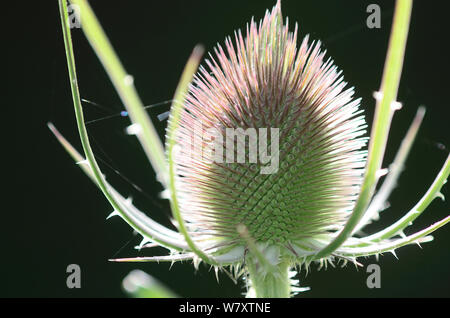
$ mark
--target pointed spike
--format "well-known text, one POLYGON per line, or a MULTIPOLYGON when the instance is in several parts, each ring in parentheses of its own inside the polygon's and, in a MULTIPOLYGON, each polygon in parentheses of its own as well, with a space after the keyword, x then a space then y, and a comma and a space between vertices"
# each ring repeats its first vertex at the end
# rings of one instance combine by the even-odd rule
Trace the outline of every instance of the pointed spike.
POLYGON ((373 94, 373 98, 377 101, 381 101, 383 97, 383 93, 378 91, 375 91, 373 94))
POLYGON ((141 242, 138 246, 138 250, 141 250, 144 245, 148 243, 154 243, 151 240, 146 237, 143 237, 143 238, 141 242))
POLYGON ((299 262, 301 263, 298 263, 298 273, 301 273, 302 269, 303 262, 299 262))
POLYGON ((298 293, 305 292, 311 290, 311 288, 309 287, 297 287, 293 286, 295 287, 291 287, 292 291, 297 294, 298 293))
POLYGON ((148 243, 142 246, 138 246, 140 245, 133 247, 138 250, 139 250, 143 248, 151 248, 160 246, 159 244, 155 243, 148 243))
MULTIPOLYGON (((381 211, 383 211, 389 208, 391 205, 389 201, 385 201, 382 206, 381 209, 381 211)), ((379 215, 378 213, 377 218, 374 218, 374 220, 379 220, 379 215)))
POLYGON ((323 259, 320 259, 319 262, 319 266, 317 270, 318 271, 320 271, 323 267, 323 259))
POLYGON ((335 267, 334 263, 332 259, 329 259, 329 263, 334 269, 335 267))
POLYGON ((169 219, 173 226, 174 225, 177 229, 179 227, 179 223, 173 218, 171 218, 169 219))
POLYGON ((134 79, 132 75, 128 74, 124 77, 123 81, 124 79, 124 84, 127 86, 132 86, 134 83, 134 79))
POLYGON ((132 201, 133 203, 133 199, 130 195, 124 202, 125 205, 127 206, 131 206, 133 205, 132 201))
POLYGON ((398 261, 398 258, 394 249, 390 251, 389 252, 393 254, 393 255, 398 261))
POLYGON ((159 197, 162 199, 170 199, 170 193, 169 189, 167 189, 163 190, 161 193, 160 191, 159 197))
POLYGON ((357 268, 363 266, 358 262, 357 262, 356 258, 353 258, 352 261, 357 271, 358 271, 359 268, 357 268))
POLYGON ((126 126, 126 130, 125 130, 128 135, 137 135, 141 133, 142 129, 140 125, 136 123, 131 125, 130 124, 127 128, 126 126))
POLYGON ((219 268, 218 266, 214 266, 215 276, 218 284, 219 282, 219 277, 218 272, 219 274, 219 268))
POLYGON ((305 277, 308 276, 309 272, 310 261, 308 260, 305 264, 305 271, 306 269, 305 277))
POLYGON ((402 103, 401 103, 397 101, 393 101, 391 104, 391 109, 394 111, 400 110, 402 107, 402 103))
POLYGON ((288 278, 292 279, 294 277, 298 274, 297 273, 295 270, 292 270, 288 272, 288 278))
POLYGON ((443 201, 445 201, 445 197, 443 193, 439 192, 437 192, 434 197, 435 198, 439 198, 443 201))
POLYGON ((199 257, 195 256, 193 258, 193 264, 195 269, 197 270, 199 269, 199 265, 201 261, 201 259, 199 257))
POLYGON ((426 236, 422 238, 418 239, 416 243, 418 243, 420 247, 420 242, 421 243, 425 243, 430 242, 434 240, 434 237, 431 235, 427 235, 429 236, 426 236))
POLYGON ((167 262, 172 262, 187 260, 192 259, 193 254, 174 254, 172 255, 161 256, 147 257, 123 258, 115 259, 109 259, 109 261, 114 262, 167 262))
POLYGON ((120 216, 120 215, 115 209, 113 212, 109 214, 106 218, 106 220, 108 220, 114 216, 120 216))
POLYGON ((170 111, 167 111, 162 113, 158 115, 157 116, 157 117, 159 121, 163 121, 167 119, 168 117, 169 119, 170 111))
POLYGON ((389 171, 389 169, 387 168, 382 168, 384 169, 379 169, 376 173, 376 178, 380 178, 386 175, 389 171))
POLYGON ((86 159, 76 162, 77 165, 85 165, 89 166, 90 165, 88 160, 86 159))

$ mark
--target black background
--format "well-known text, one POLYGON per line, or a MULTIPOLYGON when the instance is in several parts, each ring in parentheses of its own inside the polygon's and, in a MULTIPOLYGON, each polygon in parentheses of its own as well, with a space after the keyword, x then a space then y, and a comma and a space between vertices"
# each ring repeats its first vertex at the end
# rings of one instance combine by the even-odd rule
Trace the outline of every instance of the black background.
MULTIPOLYGON (((138 253, 132 248, 140 241, 120 219, 104 220, 112 209, 96 188, 71 160, 47 129, 46 122, 52 121, 77 148, 81 149, 75 124, 58 11, 57 1, 43 1, 6 10, 13 27, 6 28, 8 59, 6 63, 8 99, 3 106, 4 139, 3 156, 7 161, 4 165, 1 262, 2 278, 0 297, 122 297, 121 280, 132 269, 139 268, 156 277, 180 295, 194 297, 238 297, 244 292, 243 284, 235 285, 223 274, 217 282, 212 271, 202 265, 198 272, 189 264, 120 264, 107 262, 112 257, 154 255, 164 252, 157 249, 138 253), (73 263, 81 265, 82 289, 66 288, 66 266, 73 263)), ((185 62, 195 44, 203 43, 208 51, 238 28, 243 28, 253 15, 258 21, 276 1, 234 1, 93 1, 92 6, 128 72, 134 76, 136 87, 144 103, 153 104, 171 99, 185 62)), ((391 199, 391 208, 384 212, 379 223, 368 228, 368 233, 392 223, 413 206, 427 190, 448 154, 449 138, 448 76, 450 69, 447 50, 448 32, 447 11, 436 2, 415 1, 399 97, 405 107, 395 115, 384 166, 390 162, 418 106, 427 105, 427 114, 399 185, 391 199)), ((305 1, 283 0, 282 13, 300 25, 300 38, 309 33, 312 39, 320 39, 358 95, 362 97, 369 125, 372 121, 374 105, 372 92, 379 87, 393 12, 393 1, 305 1), (382 9, 382 28, 369 30, 365 25, 368 3, 379 3, 382 9)), ((314 265, 308 275, 300 274, 301 285, 313 288, 300 297, 450 297, 450 232, 447 226, 434 234, 436 240, 420 247, 410 246, 398 250, 399 261, 389 254, 380 257, 382 288, 377 290, 367 289, 365 268, 356 270, 354 266, 317 271, 314 265)), ((127 118, 117 117, 88 125, 96 154, 141 188, 145 194, 138 191, 106 165, 101 164, 107 177, 124 195, 131 194, 138 206, 166 225, 170 211, 167 203, 157 198, 161 189, 135 137, 124 135, 124 129, 129 123, 127 118)), ((121 103, 102 67, 80 30, 72 29, 81 96, 109 108, 110 113, 86 104, 86 118, 90 120, 121 112, 121 103)), ((418 230, 448 215, 448 204, 437 199, 406 233, 418 230)), ((160 124, 155 117, 169 108, 165 105, 152 108, 149 112, 163 139, 165 122, 160 124)), ((372 257, 360 261, 366 265, 377 261, 372 257)), ((449 196, 448 185, 442 192, 449 196)))

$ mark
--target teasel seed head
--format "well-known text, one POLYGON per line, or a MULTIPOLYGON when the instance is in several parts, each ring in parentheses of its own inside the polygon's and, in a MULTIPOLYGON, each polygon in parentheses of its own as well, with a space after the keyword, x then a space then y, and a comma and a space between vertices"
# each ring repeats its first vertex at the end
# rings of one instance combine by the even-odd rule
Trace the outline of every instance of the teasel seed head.
POLYGON ((302 243, 339 231, 350 215, 361 184, 366 153, 362 148, 366 145, 364 116, 359 108, 360 99, 353 99, 353 88, 347 88, 341 73, 321 49, 319 41, 310 43, 307 35, 297 49, 297 24, 293 32, 289 31, 288 18, 284 24, 279 3, 258 24, 252 20, 246 29, 245 36, 240 30, 235 33, 235 41, 227 37, 224 47, 218 45, 205 61, 206 65, 200 67, 186 97, 175 139, 179 148, 174 158, 177 176, 176 185, 182 215, 195 242, 220 258, 220 254, 236 253, 242 256, 249 239, 256 243, 300 256, 302 243), (238 141, 231 150, 227 141, 233 141, 227 133, 230 128, 244 132, 254 131, 262 143, 258 143, 258 158, 250 156, 255 148, 248 133, 243 143, 238 141), (262 172, 269 164, 261 158, 261 147, 266 149, 268 155, 278 160, 270 173, 262 172), (237 160, 239 151, 244 152, 244 162, 237 160), (230 152, 235 155, 234 162, 225 156, 230 152), (246 229, 247 237, 243 237, 239 227, 246 229), (216 131, 212 137, 204 132, 216 131))

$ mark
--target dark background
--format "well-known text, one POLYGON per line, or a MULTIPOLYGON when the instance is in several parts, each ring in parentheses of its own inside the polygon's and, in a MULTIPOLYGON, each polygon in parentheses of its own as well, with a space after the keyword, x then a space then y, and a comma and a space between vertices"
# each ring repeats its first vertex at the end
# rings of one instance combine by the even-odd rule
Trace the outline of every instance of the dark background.
MULTIPOLYGON (((44 1, 7 10, 15 28, 7 29, 7 87, 9 100, 4 104, 3 123, 8 124, 4 137, 4 184, 2 216, 1 297, 124 297, 120 282, 131 269, 139 268, 156 277, 180 295, 194 297, 240 296, 244 291, 243 284, 235 285, 224 275, 216 282, 213 272, 202 266, 198 272, 189 264, 120 264, 107 262, 112 257, 155 255, 164 251, 156 249, 139 253, 132 248, 141 241, 121 219, 104 220, 112 209, 98 190, 71 160, 45 126, 51 120, 77 148, 81 149, 74 118, 60 24, 57 1, 44 1), (81 265, 82 289, 69 290, 66 286, 66 266, 73 263, 81 265), (8 149, 15 149, 12 157, 8 149)), ((233 1, 92 1, 93 8, 128 72, 134 76, 136 87, 144 103, 153 104, 171 99, 185 62, 195 44, 203 43, 209 51, 237 28, 243 28, 253 15, 258 21, 276 0, 233 1)), ((448 32, 447 11, 435 2, 415 1, 399 97, 404 106, 394 119, 385 164, 390 162, 418 106, 427 105, 427 114, 400 182, 391 199, 391 207, 383 213, 380 223, 369 228, 370 232, 392 223, 413 206, 427 190, 448 155, 449 135, 448 75, 450 70, 447 50, 448 32)), ((374 103, 371 93, 379 87, 393 12, 393 1, 304 1, 282 0, 282 13, 300 25, 300 38, 309 33, 313 39, 321 39, 350 84, 363 99, 362 107, 366 110, 368 124, 372 122, 374 103), (382 9, 382 28, 370 30, 365 25, 368 3, 379 3, 382 9)), ((377 290, 367 289, 365 268, 357 270, 352 266, 318 271, 315 265, 308 275, 300 274, 301 285, 312 287, 301 297, 450 297, 450 230, 448 226, 435 232, 435 240, 420 247, 408 246, 397 251, 399 261, 389 254, 380 257, 382 288, 377 290)), ((117 117, 88 125, 96 154, 109 165, 101 164, 108 178, 124 195, 131 194, 136 205, 167 225, 170 212, 167 202, 159 199, 160 185, 154 181, 154 174, 135 138, 124 134, 124 129, 129 123, 127 118, 117 117), (138 191, 112 170, 111 166, 143 190, 138 191)), ((106 110, 87 104, 85 108, 87 121, 118 113, 122 108, 120 100, 80 29, 73 29, 73 36, 81 96, 104 106, 106 110)), ((437 199, 406 233, 413 233, 448 215, 448 204, 437 199)), ((149 112, 163 138, 165 122, 159 123, 155 116, 169 109, 167 105, 151 108, 149 112)), ((360 260, 365 265, 377 262, 374 257, 360 260)), ((442 192, 449 197, 448 185, 442 192)))

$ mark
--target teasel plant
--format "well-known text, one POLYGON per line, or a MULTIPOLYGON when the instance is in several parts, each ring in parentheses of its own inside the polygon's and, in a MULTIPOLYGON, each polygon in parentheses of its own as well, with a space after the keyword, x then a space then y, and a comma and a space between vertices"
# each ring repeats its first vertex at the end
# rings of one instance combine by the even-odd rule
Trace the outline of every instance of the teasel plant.
MULTIPOLYGON (((141 248, 159 246, 168 250, 168 255, 113 259, 118 262, 168 262, 191 261, 196 269, 202 262, 217 272, 224 271, 233 279, 245 280, 247 297, 288 297, 305 290, 294 278, 298 270, 308 271, 312 262, 321 266, 352 263, 360 267, 359 257, 392 253, 402 246, 429 242, 433 239, 430 234, 450 221, 450 216, 408 236, 404 230, 420 216, 435 198, 444 198, 441 192, 450 172, 449 157, 428 189, 413 208, 397 221, 381 230, 366 236, 360 235, 362 228, 377 220, 397 182, 426 110, 420 107, 402 142, 393 162, 388 168, 381 167, 393 114, 403 106, 397 98, 412 6, 412 0, 397 0, 381 85, 374 94, 375 113, 369 139, 360 99, 354 98, 354 90, 344 82, 342 74, 327 56, 319 41, 312 41, 306 36, 297 47, 298 28, 290 28, 288 19, 283 17, 279 0, 258 24, 252 19, 244 32, 236 31, 234 38, 227 38, 224 46, 218 45, 199 68, 204 48, 196 46, 184 69, 171 106, 164 146, 160 139, 133 85, 133 78, 124 69, 88 3, 84 0, 71 1, 82 13, 81 25, 87 38, 103 65, 118 93, 132 122, 127 131, 137 137, 155 172, 157 178, 164 188, 163 196, 169 200, 176 231, 160 224, 134 206, 132 201, 114 189, 100 169, 92 149, 84 118, 78 84, 66 1, 59 0, 60 13, 75 113, 83 150, 82 155, 62 136, 51 122, 49 128, 78 165, 102 192, 113 208, 111 215, 120 217, 142 236, 141 248), (227 129, 268 128, 271 138, 278 131, 278 139, 270 138, 269 152, 278 157, 277 168, 270 173, 261 173, 268 161, 250 159, 251 144, 236 144, 246 155, 244 162, 215 161, 211 149, 212 139, 205 140, 196 128, 200 124, 207 129, 213 129, 228 142, 227 129), (376 192, 378 181, 383 175, 384 179, 376 192)), ((221 146, 226 150, 229 145, 225 142, 221 146)))

